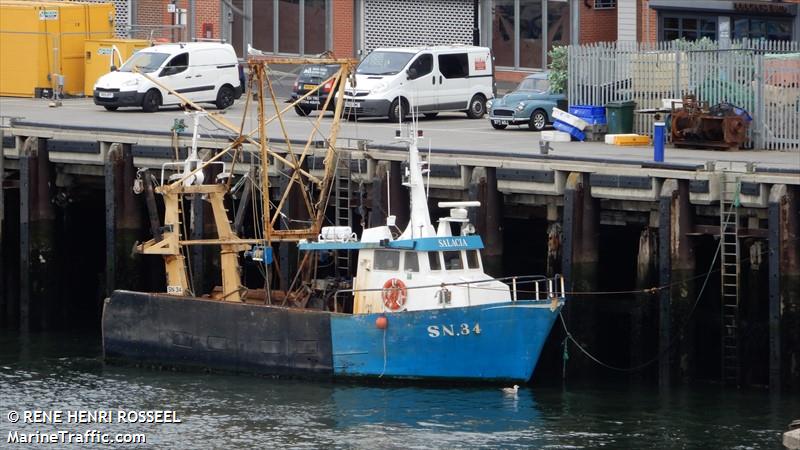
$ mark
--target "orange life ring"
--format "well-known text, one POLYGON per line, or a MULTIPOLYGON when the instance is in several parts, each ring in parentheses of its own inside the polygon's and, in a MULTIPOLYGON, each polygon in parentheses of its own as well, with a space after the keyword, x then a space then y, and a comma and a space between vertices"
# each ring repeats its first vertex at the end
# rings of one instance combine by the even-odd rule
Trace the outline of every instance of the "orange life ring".
POLYGON ((407 289, 404 283, 399 279, 395 278, 391 278, 384 283, 381 295, 385 307, 392 311, 396 311, 404 307, 407 299, 407 289))

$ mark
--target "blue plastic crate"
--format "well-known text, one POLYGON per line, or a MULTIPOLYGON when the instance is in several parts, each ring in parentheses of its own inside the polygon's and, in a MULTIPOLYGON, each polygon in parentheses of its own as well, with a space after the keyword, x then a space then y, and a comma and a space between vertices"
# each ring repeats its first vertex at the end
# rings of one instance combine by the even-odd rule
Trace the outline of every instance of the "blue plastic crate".
POLYGON ((572 137, 581 141, 585 141, 585 133, 578 129, 562 121, 557 120, 553 122, 553 127, 558 130, 565 132, 571 135, 572 137))
POLYGON ((593 125, 598 124, 607 124, 605 107, 600 106, 582 105, 573 105, 568 107, 568 112, 580 118, 593 125))

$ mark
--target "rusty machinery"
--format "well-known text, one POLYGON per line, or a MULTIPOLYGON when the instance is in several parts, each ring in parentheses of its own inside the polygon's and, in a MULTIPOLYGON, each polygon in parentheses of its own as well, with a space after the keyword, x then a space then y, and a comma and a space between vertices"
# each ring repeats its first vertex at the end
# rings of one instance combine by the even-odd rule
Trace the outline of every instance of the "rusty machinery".
POLYGON ((681 147, 710 148, 728 150, 737 150, 747 142, 747 130, 749 126, 750 119, 746 112, 728 103, 721 103, 709 108, 708 102, 699 102, 694 95, 687 95, 683 97, 682 107, 678 108, 673 107, 671 115, 671 138, 674 146, 681 147))

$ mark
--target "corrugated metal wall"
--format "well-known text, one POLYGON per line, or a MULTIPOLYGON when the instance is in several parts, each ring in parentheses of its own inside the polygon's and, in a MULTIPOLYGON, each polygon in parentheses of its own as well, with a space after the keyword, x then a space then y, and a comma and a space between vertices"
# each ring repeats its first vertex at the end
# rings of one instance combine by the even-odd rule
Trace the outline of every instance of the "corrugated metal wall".
POLYGON ((380 47, 392 47, 465 44, 472 44, 473 2, 468 0, 365 0, 364 21, 364 41, 365 51, 380 47))

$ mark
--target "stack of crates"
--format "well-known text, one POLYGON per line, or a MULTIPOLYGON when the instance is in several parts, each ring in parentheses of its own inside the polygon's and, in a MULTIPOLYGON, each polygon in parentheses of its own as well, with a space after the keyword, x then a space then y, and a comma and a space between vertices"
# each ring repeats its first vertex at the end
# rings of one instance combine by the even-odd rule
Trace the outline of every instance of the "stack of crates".
POLYGON ((587 122, 576 116, 561 110, 557 108, 553 108, 552 113, 554 119, 553 127, 557 130, 567 133, 574 138, 581 141, 584 141, 586 137, 583 131, 589 124, 587 122))
POLYGON ((589 124, 584 130, 585 139, 591 141, 602 141, 604 136, 607 131, 607 126, 606 111, 605 107, 588 105, 573 105, 568 108, 569 113, 580 118, 589 124))

